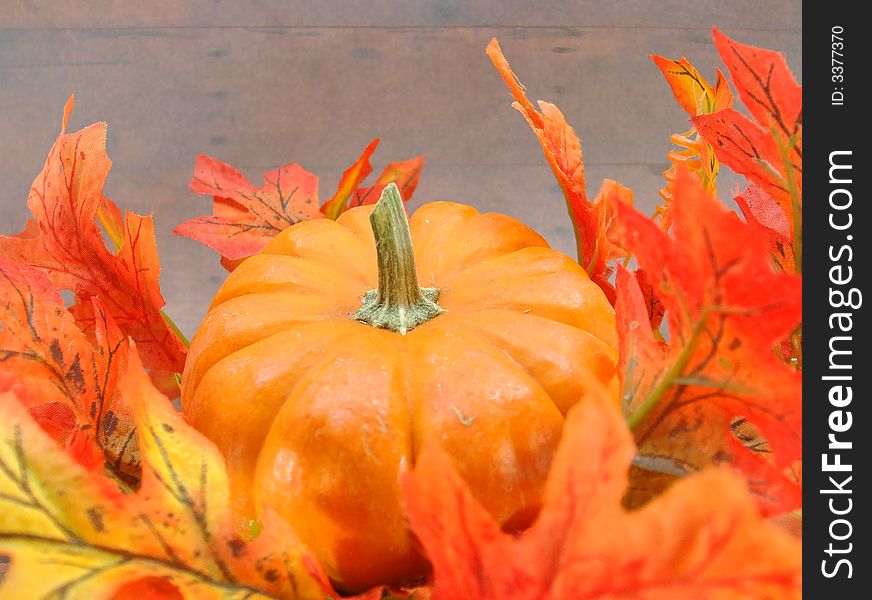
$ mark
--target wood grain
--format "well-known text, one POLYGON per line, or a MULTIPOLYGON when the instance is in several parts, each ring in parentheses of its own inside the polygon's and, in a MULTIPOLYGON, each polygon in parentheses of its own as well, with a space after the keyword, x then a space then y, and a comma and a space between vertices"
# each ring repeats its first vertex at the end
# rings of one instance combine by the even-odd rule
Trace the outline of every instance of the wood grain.
MULTIPOLYGON (((63 105, 70 92, 77 95, 71 126, 77 128, 102 119, 109 123, 109 151, 114 163, 106 193, 124 208, 155 216, 163 267, 162 285, 169 311, 188 335, 193 332, 224 273, 209 249, 169 234, 175 224, 210 208, 187 189, 196 153, 204 152, 236 165, 257 183, 263 171, 294 161, 321 176, 321 198, 331 195, 342 172, 373 137, 382 137, 374 166, 422 154, 427 158, 416 200, 452 199, 515 215, 539 229, 554 246, 571 253, 572 236, 559 191, 534 139, 483 52, 488 40, 495 35, 533 98, 547 99, 559 105, 583 139, 590 193, 608 176, 634 188, 638 204, 649 212, 656 203, 670 133, 687 129, 687 121, 647 54, 687 57, 708 77, 720 63, 710 39, 711 24, 743 42, 782 50, 797 76, 801 76, 801 14, 799 1, 749 2, 476 2, 278 2, 26 2, 13 0, 0 13, 0 233, 9 234, 24 226, 26 193, 58 130, 63 105)), ((725 197, 738 183, 737 177, 724 176, 720 186, 725 197)))

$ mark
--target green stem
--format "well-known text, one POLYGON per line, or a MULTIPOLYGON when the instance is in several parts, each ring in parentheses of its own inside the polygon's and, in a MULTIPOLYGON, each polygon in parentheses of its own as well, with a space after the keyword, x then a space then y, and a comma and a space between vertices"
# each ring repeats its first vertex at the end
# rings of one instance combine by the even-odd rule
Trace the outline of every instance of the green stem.
POLYGON ((572 226, 576 244, 577 261, 590 275, 589 268, 585 263, 584 254, 584 245, 582 235, 579 229, 577 221, 573 212, 570 200, 570 194, 566 187, 561 183, 561 179, 556 169, 552 169, 564 196, 566 209, 572 226))
POLYGON ((444 310, 436 303, 440 291, 435 288, 421 288, 418 284, 409 224, 399 190, 395 183, 390 183, 385 188, 370 217, 371 224, 376 242, 378 273, 378 289, 366 292, 363 304, 353 318, 375 327, 388 329, 404 335, 409 331, 431 319, 444 310))
POLYGON ((659 402, 673 384, 681 375, 693 355, 700 340, 709 316, 709 311, 704 310, 687 343, 678 357, 651 393, 633 414, 626 420, 630 429, 636 428, 659 402))
POLYGON ((181 342, 186 349, 190 347, 190 342, 171 318, 164 310, 160 310, 160 314, 163 319, 168 326, 175 334, 181 342))
POLYGON ((794 171, 793 166, 788 155, 789 152, 788 145, 792 147, 794 142, 792 137, 786 145, 779 136, 773 134, 777 144, 785 169, 786 181, 791 202, 792 216, 793 241, 795 264, 795 270, 797 274, 802 274, 802 224, 801 193, 798 187, 794 171))

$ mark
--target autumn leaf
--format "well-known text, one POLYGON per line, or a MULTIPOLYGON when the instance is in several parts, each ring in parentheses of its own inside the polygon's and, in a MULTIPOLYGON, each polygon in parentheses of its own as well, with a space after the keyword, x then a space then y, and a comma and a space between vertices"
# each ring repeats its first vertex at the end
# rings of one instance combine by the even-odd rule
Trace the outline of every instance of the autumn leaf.
MULTIPOLYGON (((584 267, 591 279, 603 289, 610 301, 614 301, 614 287, 608 279, 612 269, 608 265, 609 260, 619 254, 603 225, 610 221, 616 197, 612 194, 614 182, 605 183, 593 202, 587 198, 582 151, 580 140, 559 109, 554 105, 540 100, 537 109, 527 97, 523 86, 513 72, 495 37, 489 44, 486 52, 494 64, 515 100, 513 105, 524 117, 538 139, 548 163, 551 168, 564 195, 576 238, 578 262, 584 267)), ((627 199, 627 193, 622 193, 619 197, 627 199)))
POLYGON ((374 204, 378 201, 384 188, 390 183, 396 183, 405 202, 411 198, 419 182, 424 162, 424 157, 420 156, 404 161, 389 163, 378 177, 374 185, 358 188, 354 193, 346 209, 351 207, 374 204))
POLYGON ((372 169, 369 160, 380 140, 376 139, 371 142, 351 167, 344 172, 334 196, 323 205, 321 209, 325 216, 335 220, 344 212, 353 207, 376 203, 385 187, 390 183, 396 183, 400 190, 402 199, 406 202, 411 198, 419 182, 424 160, 422 156, 403 161, 390 163, 383 169, 373 186, 360 187, 372 169))
POLYGON ((675 60, 651 54, 650 57, 663 74, 673 93, 677 102, 688 115, 695 116, 702 114, 709 114, 717 110, 731 106, 733 101, 732 94, 720 69, 716 70, 716 82, 714 86, 708 83, 695 67, 685 57, 675 60))
POLYGON ((748 223, 755 224, 765 229, 770 239, 771 252, 774 262, 782 272, 793 273, 796 269, 794 248, 791 236, 791 227, 784 214, 766 193, 758 186, 751 184, 734 198, 742 214, 748 223))
POLYGON ((647 274, 643 269, 636 269, 634 274, 643 295, 643 303, 646 308, 651 327, 660 341, 663 341, 663 337, 659 330, 665 315, 665 308, 647 274))
POLYGON ((376 137, 365 149, 361 156, 343 173, 334 196, 322 206, 321 210, 326 217, 334 220, 347 209, 352 195, 371 172, 372 168, 369 160, 380 140, 376 137))
POLYGON ((0 256, 0 378, 0 391, 13 391, 39 425, 71 453, 77 461, 90 468, 105 465, 109 472, 127 485, 137 485, 139 477, 139 454, 131 412, 120 401, 117 385, 118 374, 127 366, 127 345, 124 337, 97 297, 90 300, 91 312, 95 315, 94 344, 81 331, 45 271, 19 264, 0 256))
MULTIPOLYGON (((791 138, 800 134, 802 123, 802 89, 793 76, 782 54, 777 52, 740 43, 728 37, 717 29, 713 27, 713 34, 715 45, 722 59, 728 68, 739 96, 757 123, 768 129, 773 126, 786 138, 791 138)), ((795 150, 801 159, 801 140, 797 138, 795 150)))
POLYGON ((214 158, 198 154, 190 187, 195 193, 213 196, 213 215, 196 218, 183 222, 174 229, 174 233, 196 240, 220 253, 222 257, 221 264, 231 272, 244 259, 261 251, 270 239, 288 226, 303 220, 327 217, 335 219, 350 207, 373 203, 378 200, 380 192, 388 183, 398 182, 406 202, 410 199, 417 185, 423 163, 422 157, 387 165, 374 186, 363 188, 359 187, 372 170, 370 159, 380 140, 374 139, 355 162, 344 172, 334 196, 323 205, 319 206, 317 176, 306 171, 298 164, 289 164, 264 175, 264 186, 256 188, 235 168, 214 158))
MULTIPOLYGON (((625 268, 619 266, 616 278, 617 287, 616 310, 616 320, 620 350, 617 371, 623 376, 622 411, 625 415, 631 412, 632 404, 641 391, 648 391, 654 388, 659 373, 666 368, 668 357, 668 347, 665 342, 658 341, 655 336, 657 328, 652 326, 647 303, 637 274, 628 272, 625 268)), ((652 291, 655 298, 657 293, 652 291)))
MULTIPOLYGON (((732 106, 733 100, 732 94, 721 71, 717 71, 716 83, 713 87, 702 76, 684 57, 674 60, 651 54, 652 59, 663 74, 680 106, 692 117, 715 112, 732 106)), ((693 171, 700 179, 708 191, 715 194, 718 169, 718 162, 710 146, 702 139, 694 126, 687 132, 670 136, 670 140, 678 149, 667 153, 671 166, 662 174, 667 181, 667 186, 659 191, 665 203, 657 208, 656 216, 660 218, 662 227, 667 230, 671 225, 670 203, 678 164, 683 165, 693 171)))
POLYGON ((648 599, 705 598, 709 600, 751 598, 800 598, 801 542, 762 518, 741 479, 724 469, 711 469, 681 481, 640 510, 628 512, 620 504, 628 482, 627 471, 635 451, 629 431, 610 403, 592 397, 572 408, 546 484, 544 504, 536 522, 520 535, 506 533, 476 501, 450 461, 434 439, 421 450, 415 469, 407 480, 405 497, 411 524, 434 568, 434 598, 472 600, 512 598, 518 600, 648 599))
POLYGON ((258 253, 272 237, 287 227, 302 220, 321 218, 318 200, 318 178, 297 164, 289 164, 264 174, 264 186, 256 188, 236 169, 214 158, 204 155, 197 155, 194 174, 189 186, 195 193, 213 196, 213 215, 195 218, 179 224, 173 232, 196 240, 214 249, 229 261, 236 261, 258 253))
POLYGON ((28 198, 28 207, 35 218, 20 235, 0 237, 0 255, 45 270, 57 288, 71 290, 78 300, 70 309, 86 333, 93 338, 97 320, 89 298, 97 295, 105 309, 124 334, 133 337, 138 344, 146 366, 159 371, 182 372, 186 350, 181 339, 160 310, 165 304, 158 285, 159 264, 151 218, 128 213, 122 221, 116 207, 103 195, 102 190, 111 165, 106 150, 106 123, 98 123, 74 133, 66 134, 67 122, 74 103, 71 97, 65 108, 60 135, 48 154, 43 171, 34 180, 28 198), (120 240, 120 249, 113 254, 105 246, 96 218, 110 226, 109 234, 120 240))
POLYGON ((142 459, 142 484, 135 494, 122 494, 111 479, 74 463, 34 422, 12 392, 0 395, 0 553, 11 557, 11 564, 0 586, 0 590, 27 590, 31 597, 66 596, 108 598, 123 590, 145 590, 159 585, 183 598, 323 598, 319 569, 282 520, 266 512, 258 538, 243 540, 234 528, 230 514, 227 478, 221 456, 213 445, 188 425, 168 400, 152 386, 135 350, 131 350, 128 366, 119 383, 120 392, 134 416, 142 459))
POLYGON ((739 43, 713 28, 715 44, 730 73, 737 92, 754 120, 732 109, 695 117, 692 122, 712 147, 719 160, 747 178, 764 193, 758 196, 758 202, 779 206, 788 224, 797 273, 801 271, 802 143, 802 91, 780 53, 739 43))
POLYGON ((110 239, 113 245, 113 250, 117 252, 122 247, 124 239, 124 220, 120 210, 114 202, 104 196, 96 214, 96 220, 110 239))
MULTIPOLYGON (((788 208, 790 199, 780 153, 775 139, 770 132, 762 128, 734 109, 726 109, 710 115, 702 115, 692 120, 702 135, 710 143, 718 159, 736 172, 744 176, 762 189, 780 204, 785 214, 792 214, 788 208)), ((794 163, 793 167, 797 170, 801 169, 801 163, 794 163)))
POLYGON ((801 278, 774 270, 770 256, 770 241, 762 228, 747 224, 713 198, 693 175, 681 168, 675 183, 673 238, 631 207, 619 206, 619 220, 623 228, 623 238, 646 273, 669 318, 669 345, 658 344, 650 328, 645 302, 635 278, 619 273, 617 308, 620 340, 624 411, 636 437, 641 459, 665 465, 678 472, 691 473, 712 465, 728 463, 751 478, 751 484, 766 512, 777 513, 795 508, 801 502, 799 487, 788 471, 801 456, 801 390, 799 373, 778 360, 772 350, 801 322, 801 278), (745 444, 731 429, 738 419, 744 419, 766 442, 764 446, 745 444))

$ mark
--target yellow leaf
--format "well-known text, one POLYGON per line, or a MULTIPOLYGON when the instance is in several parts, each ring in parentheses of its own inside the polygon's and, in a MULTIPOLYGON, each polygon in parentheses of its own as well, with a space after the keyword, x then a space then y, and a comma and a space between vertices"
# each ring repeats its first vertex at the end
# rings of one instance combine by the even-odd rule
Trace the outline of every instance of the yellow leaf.
POLYGON ((10 569, 0 584, 0 596, 14 592, 16 598, 112 597, 113 591, 124 585, 127 591, 158 584, 177 588, 179 598, 252 598, 258 591, 279 598, 317 598, 324 593, 315 564, 283 521, 268 516, 256 541, 243 540, 233 525, 229 510, 227 476, 222 459, 214 446, 189 426, 166 398, 153 387, 133 346, 129 363, 118 388, 133 414, 139 437, 143 471, 141 488, 134 494, 124 494, 103 472, 91 471, 74 461, 38 426, 12 392, 0 395, 0 555, 11 556, 10 569))
MULTIPOLYGON (((683 57, 677 60, 651 55, 652 59, 663 74, 680 106, 692 117, 713 113, 732 106, 733 102, 732 93, 722 72, 718 69, 715 86, 710 85, 693 65, 683 57)), ((672 222, 671 205, 678 164, 693 170, 709 191, 715 193, 719 165, 710 145, 700 138, 696 128, 692 128, 686 132, 671 135, 670 139, 677 148, 666 154, 670 161, 670 167, 662 173, 668 184, 658 192, 665 203, 657 207, 655 217, 660 219, 662 228, 668 231, 672 222)))
POLYGON ((146 597, 180 598, 195 600, 265 599, 269 597, 254 590, 238 586, 228 586, 200 577, 193 573, 172 567, 164 562, 136 557, 124 552, 25 537, 12 536, 0 538, 0 548, 11 555, 13 564, 0 589, 20 599, 33 598, 51 599, 74 598, 102 599, 128 597, 135 585, 140 591, 150 591, 154 594, 146 597))

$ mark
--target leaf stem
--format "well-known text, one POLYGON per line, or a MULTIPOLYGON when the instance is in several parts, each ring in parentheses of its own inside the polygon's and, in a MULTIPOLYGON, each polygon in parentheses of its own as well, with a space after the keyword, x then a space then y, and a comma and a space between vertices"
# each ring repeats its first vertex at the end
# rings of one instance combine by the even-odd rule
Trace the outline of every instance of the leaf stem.
POLYGON ((777 135, 773 132, 785 170, 786 179, 789 195, 791 200, 793 240, 795 265, 795 270, 797 274, 802 274, 802 211, 801 207, 802 203, 801 193, 798 187, 794 171, 793 165, 788 156, 788 146, 793 147, 795 143, 792 135, 787 144, 783 143, 781 137, 777 135))
POLYGON ((174 333, 183 345, 185 349, 188 349, 190 345, 190 341, 179 328, 169 315, 161 308, 160 314, 163 319, 167 325, 174 333))
POLYGON ((701 338, 710 314, 710 309, 704 309, 689 339, 676 360, 650 394, 633 414, 626 420, 630 429, 636 428, 659 402, 669 389, 681 375, 692 357, 701 338))

